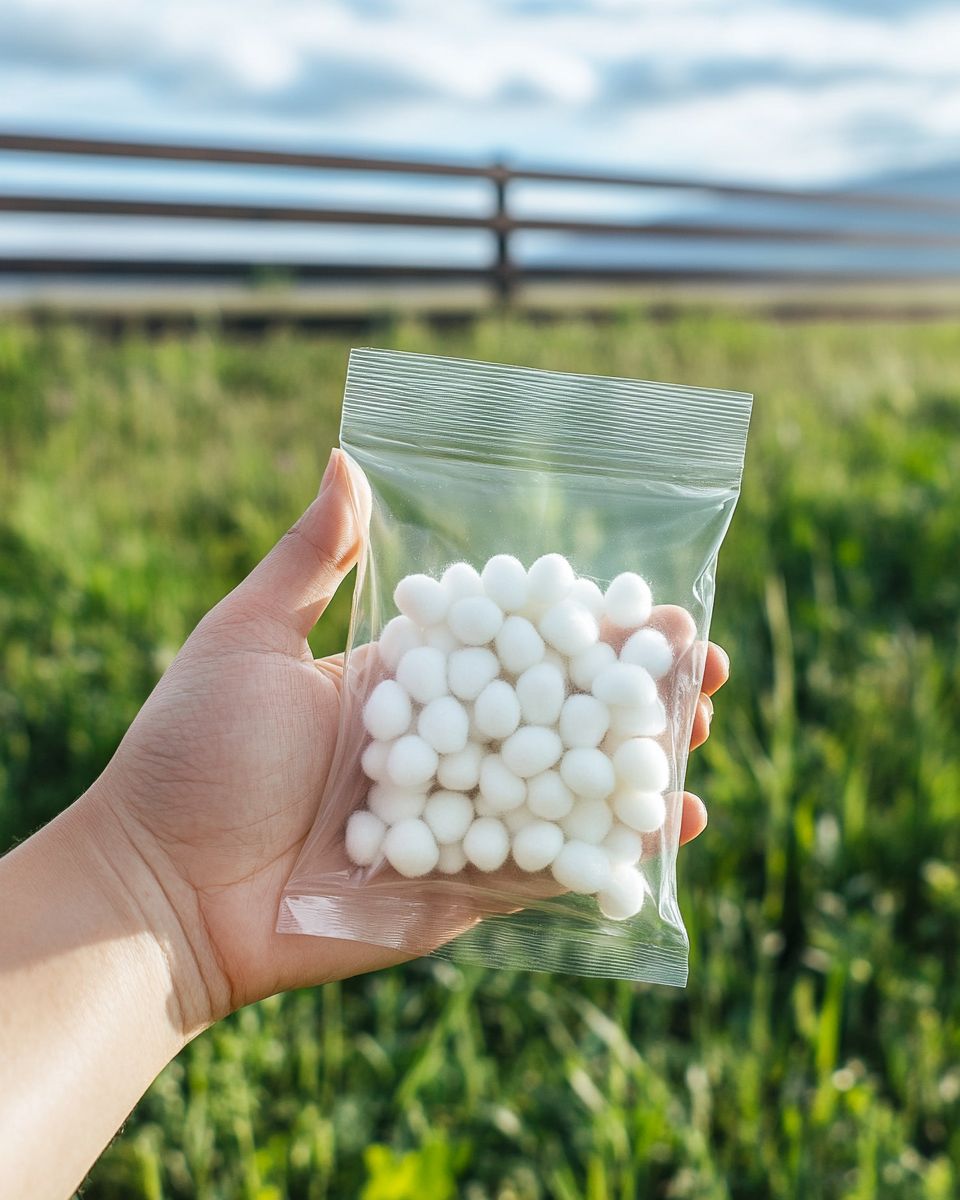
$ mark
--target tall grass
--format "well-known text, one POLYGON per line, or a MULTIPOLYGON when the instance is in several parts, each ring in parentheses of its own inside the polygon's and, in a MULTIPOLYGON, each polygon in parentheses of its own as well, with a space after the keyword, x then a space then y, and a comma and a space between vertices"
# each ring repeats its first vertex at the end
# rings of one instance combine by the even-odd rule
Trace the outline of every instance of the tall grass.
MULTIPOLYGON (((734 678, 718 699, 714 738, 692 761, 689 784, 709 800, 711 827, 681 858, 682 907, 692 938, 691 986, 683 993, 621 983, 469 970, 431 961, 254 1005, 204 1035, 164 1072, 87 1182, 89 1200, 274 1200, 289 1198, 634 1200, 639 1197, 945 1200, 960 1193, 960 711, 957 662, 960 572, 960 328, 944 325, 780 326, 707 313, 656 326, 635 313, 608 325, 570 323, 543 328, 491 320, 444 336, 401 324, 377 339, 385 345, 549 367, 755 390, 757 400, 743 498, 721 558, 714 636, 731 650, 734 678)), ((282 334, 247 344, 202 331, 183 339, 98 341, 71 328, 42 332, 13 324, 0 327, 0 842, 8 846, 68 803, 95 775, 195 619, 252 565, 311 498, 336 429, 347 345, 341 338, 282 334)), ((348 597, 340 596, 314 639, 318 653, 334 649, 344 636, 348 597)))

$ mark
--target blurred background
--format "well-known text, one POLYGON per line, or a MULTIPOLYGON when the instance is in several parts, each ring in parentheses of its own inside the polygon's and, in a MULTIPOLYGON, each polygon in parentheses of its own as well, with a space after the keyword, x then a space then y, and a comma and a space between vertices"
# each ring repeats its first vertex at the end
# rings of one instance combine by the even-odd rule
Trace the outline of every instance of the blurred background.
MULTIPOLYGON (((960 9, 931 2, 644 0, 329 0, 327 4, 6 0, 0 62, 0 849, 6 849, 72 801, 93 780, 194 622, 243 576, 310 500, 337 430, 347 350, 355 343, 753 391, 757 398, 741 504, 721 555, 714 633, 734 662, 708 745, 693 757, 687 782, 709 802, 711 826, 680 858, 681 905, 692 940, 691 985, 682 992, 623 983, 471 970, 432 960, 251 1006, 198 1039, 163 1073, 83 1187, 85 1198, 586 1200, 792 1198, 948 1200, 960 1193, 960 830, 960 494, 960 73, 960 9)), ((313 639, 318 654, 343 644, 350 601, 343 593, 313 639)))

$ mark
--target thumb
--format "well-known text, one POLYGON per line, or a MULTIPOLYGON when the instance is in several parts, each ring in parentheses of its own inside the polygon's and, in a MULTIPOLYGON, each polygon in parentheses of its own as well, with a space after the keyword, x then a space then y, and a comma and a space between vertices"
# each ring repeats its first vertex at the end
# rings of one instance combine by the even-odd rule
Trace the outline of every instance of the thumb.
POLYGON ((306 637, 328 604, 342 580, 359 559, 365 547, 371 508, 370 490, 362 471, 342 450, 333 449, 317 497, 298 520, 228 599, 231 608, 247 617, 262 616, 286 626, 301 637, 306 637))

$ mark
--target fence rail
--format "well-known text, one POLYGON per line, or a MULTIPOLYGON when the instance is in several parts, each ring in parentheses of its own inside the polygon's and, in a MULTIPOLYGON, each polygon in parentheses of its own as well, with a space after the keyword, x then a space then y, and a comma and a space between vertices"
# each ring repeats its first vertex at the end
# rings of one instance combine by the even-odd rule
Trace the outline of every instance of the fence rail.
MULTIPOLYGON (((0 257, 0 275, 195 278, 255 279, 269 272, 293 279, 379 279, 466 280, 489 283, 505 301, 519 283, 549 280, 660 281, 670 279, 749 281, 855 282, 883 278, 882 273, 846 270, 682 269, 567 264, 534 267, 517 262, 512 253, 512 236, 523 232, 724 243, 781 243, 785 245, 841 245, 955 250, 960 247, 960 226, 939 230, 907 229, 710 220, 639 221, 572 219, 516 215, 510 209, 510 183, 523 181, 677 190, 724 200, 760 202, 764 205, 819 206, 864 216, 891 213, 947 219, 960 218, 960 200, 862 191, 811 191, 771 188, 684 178, 533 168, 498 163, 479 164, 319 154, 251 148, 153 143, 0 133, 0 152, 307 169, 328 172, 369 172, 487 180, 492 189, 490 210, 474 214, 289 205, 37 194, 0 193, 0 214, 71 215, 280 224, 365 226, 487 231, 494 242, 490 264, 476 267, 376 263, 258 262, 247 259, 209 259, 7 255, 0 257)), ((923 279, 933 274, 898 272, 896 278, 923 279)))

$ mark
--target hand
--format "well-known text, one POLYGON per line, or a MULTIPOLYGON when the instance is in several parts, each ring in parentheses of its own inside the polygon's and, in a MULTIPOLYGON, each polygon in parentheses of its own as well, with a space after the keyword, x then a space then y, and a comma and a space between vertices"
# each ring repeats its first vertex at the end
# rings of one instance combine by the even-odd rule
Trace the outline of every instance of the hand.
MULTIPOLYGON (((173 975, 186 1030, 199 1028, 237 1007, 282 990, 349 976, 400 961, 402 956, 385 948, 349 941, 276 934, 274 928, 281 891, 316 816, 337 739, 342 673, 340 657, 314 661, 306 637, 363 548, 371 505, 366 482, 343 453, 334 450, 317 499, 252 574, 203 619, 140 712, 104 775, 87 798, 109 854, 130 864, 135 887, 147 872, 150 894, 162 895, 170 909, 154 917, 172 946, 168 955, 184 968, 173 975)), ((700 745, 708 736, 712 705, 708 697, 727 679, 728 661, 722 649, 709 646, 691 746, 700 745)), ((689 841, 704 829, 707 814, 700 799, 685 793, 680 840, 689 841)))

